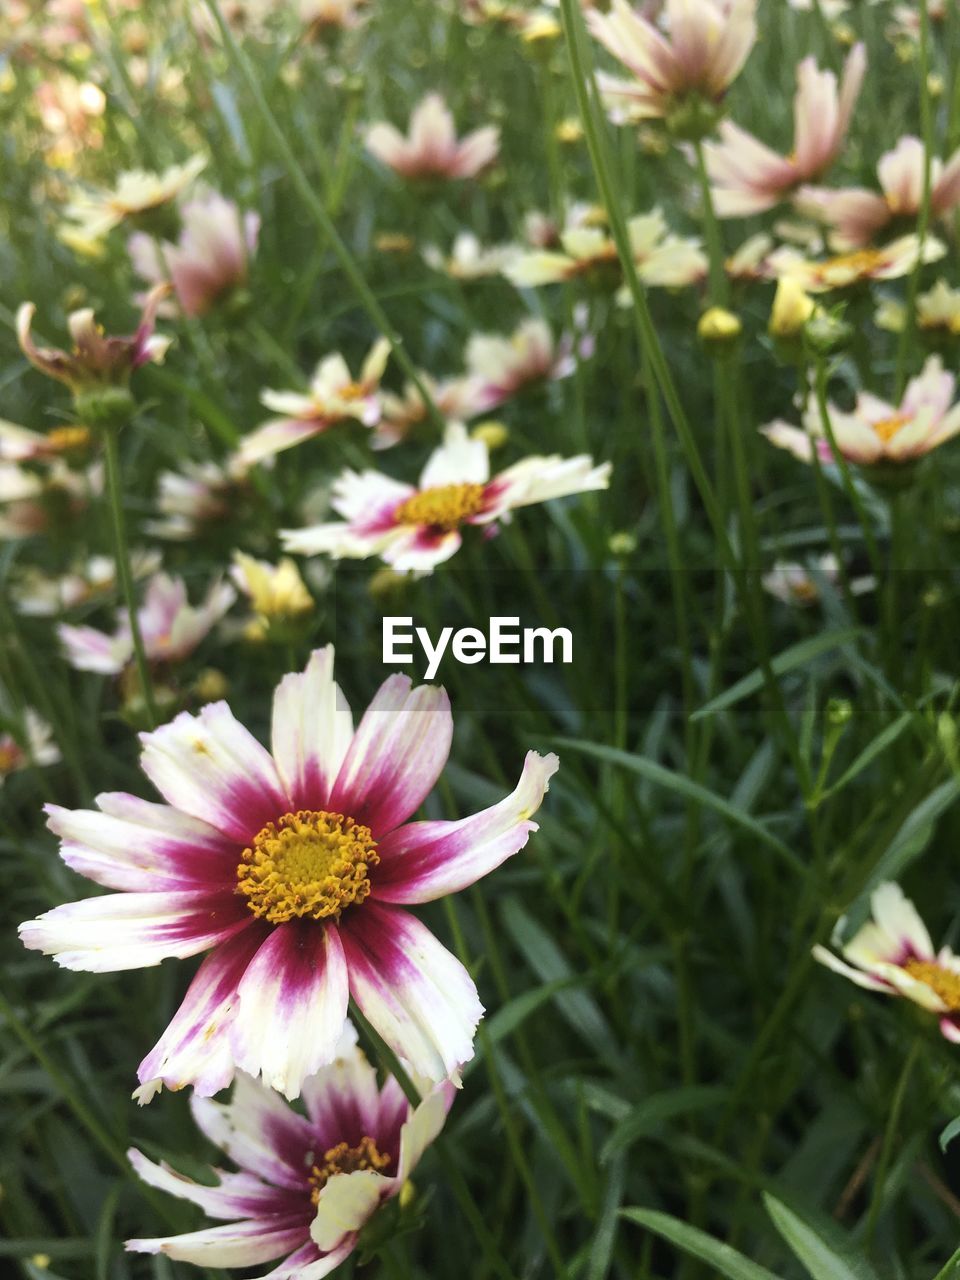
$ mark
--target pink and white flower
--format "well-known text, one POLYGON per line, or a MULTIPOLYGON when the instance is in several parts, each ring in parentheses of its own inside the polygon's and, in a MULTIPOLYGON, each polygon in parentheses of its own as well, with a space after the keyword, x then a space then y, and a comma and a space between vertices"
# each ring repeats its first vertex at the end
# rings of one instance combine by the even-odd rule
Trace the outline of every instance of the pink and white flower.
POLYGON ((148 213, 171 203, 189 187, 206 165, 206 156, 196 155, 183 164, 171 166, 161 174, 138 170, 121 172, 113 190, 78 190, 64 211, 69 235, 87 243, 98 241, 127 219, 148 213))
POLYGON ((443 272, 452 278, 462 281, 471 281, 502 273, 520 251, 514 244, 484 246, 472 232, 459 232, 455 237, 449 255, 445 255, 437 245, 427 245, 423 252, 424 261, 434 270, 443 272))
MULTIPOLYGON (((913 136, 905 136, 879 160, 877 172, 882 194, 860 187, 837 189, 804 186, 797 192, 797 205, 809 216, 817 217, 832 229, 831 245, 839 251, 859 248, 867 244, 896 218, 916 219, 922 204, 925 166, 923 141, 913 136)), ((943 217, 960 205, 960 148, 944 164, 938 157, 931 160, 930 210, 934 217, 943 217)))
POLYGON ((61 754, 49 725, 33 709, 27 708, 23 714, 21 731, 16 733, 0 731, 0 787, 8 775, 32 766, 44 766, 56 763, 61 759, 61 754))
POLYGON ((379 121, 368 128, 365 140, 366 149, 384 164, 406 179, 438 178, 457 179, 473 177, 497 158, 500 138, 499 129, 494 126, 485 126, 458 139, 452 115, 440 93, 430 93, 425 96, 412 112, 408 135, 404 136, 391 124, 379 121))
POLYGON ((261 218, 254 212, 242 213, 236 204, 211 189, 202 188, 181 206, 182 229, 177 244, 158 243, 154 237, 142 232, 133 233, 128 243, 128 250, 136 273, 151 284, 170 281, 180 311, 187 316, 202 316, 225 294, 246 283, 250 259, 256 248, 261 218))
MULTIPOLYGON (((960 433, 960 403, 952 404, 956 389, 956 377, 944 369, 940 356, 930 356, 920 375, 909 381, 900 405, 895 406, 867 392, 860 392, 852 412, 844 412, 832 403, 828 404, 830 423, 837 447, 845 459, 856 464, 908 463, 921 457, 960 433)), ((822 462, 833 461, 833 449, 826 435, 818 408, 811 399, 804 413, 802 430, 778 419, 761 430, 775 446, 786 449, 801 461, 812 462, 814 448, 822 462)))
POLYGON ((93 438, 89 428, 79 425, 68 425, 54 428, 46 432, 37 432, 0 419, 0 463, 48 462, 58 457, 86 454, 93 438))
POLYGON ((384 682, 355 730, 349 708, 333 677, 333 649, 315 651, 304 672, 285 676, 274 694, 270 753, 218 702, 143 735, 142 766, 166 804, 117 793, 98 796, 99 811, 75 811, 49 806, 49 825, 62 839, 61 856, 75 871, 118 892, 61 906, 20 927, 23 943, 76 970, 111 971, 153 966, 166 958, 207 954, 167 1030, 139 1066, 139 1100, 148 1101, 162 1085, 214 1095, 241 1070, 294 1099, 309 1076, 334 1059, 351 995, 377 1031, 414 1072, 435 1081, 455 1076, 473 1052, 473 1035, 483 1009, 469 973, 405 907, 434 900, 475 882, 525 846, 558 759, 528 752, 517 789, 494 806, 459 821, 408 822, 436 783, 449 754, 453 729, 449 701, 442 687, 420 686, 397 673, 384 682))
POLYGON ((68 467, 61 458, 55 458, 43 472, 28 470, 17 464, 0 464, 0 541, 27 538, 43 533, 83 514, 92 498, 103 491, 103 467, 98 463, 81 472, 68 467))
POLYGON ((380 338, 371 349, 364 361, 359 379, 354 379, 344 358, 338 353, 326 357, 318 364, 307 393, 267 390, 261 394, 262 404, 279 416, 269 420, 242 439, 239 449, 239 460, 248 467, 314 437, 347 420, 355 420, 368 427, 378 423, 382 409, 379 385, 389 356, 390 346, 386 338, 380 338))
POLYGON ((150 1186, 189 1201, 223 1224, 172 1237, 128 1240, 125 1248, 208 1267, 249 1267, 282 1258, 280 1266, 268 1274, 276 1279, 319 1280, 334 1270, 356 1247, 359 1232, 381 1205, 399 1195, 426 1150, 442 1129, 455 1092, 449 1084, 438 1085, 413 1109, 392 1077, 379 1089, 376 1072, 355 1043, 356 1036, 348 1022, 334 1061, 303 1082, 305 1116, 293 1111, 276 1094, 245 1074, 238 1074, 231 1102, 223 1104, 195 1096, 190 1105, 199 1130, 238 1166, 237 1172, 211 1168, 212 1182, 198 1183, 132 1148, 127 1155, 140 1178, 150 1186))
POLYGON ((794 102, 794 148, 789 156, 781 156, 730 120, 720 123, 720 141, 704 143, 707 170, 713 184, 713 198, 717 214, 722 217, 748 216, 772 208, 800 185, 825 172, 842 150, 866 69, 865 47, 858 43, 847 57, 839 89, 834 72, 820 70, 812 57, 805 58, 797 67, 797 90, 794 102))
MULTIPOLYGON (((382 392, 382 414, 371 439, 372 449, 385 449, 395 445, 404 439, 421 423, 428 421, 430 415, 425 401, 419 389, 411 380, 404 384, 402 393, 382 392)), ((478 376, 466 375, 439 380, 420 370, 419 377, 439 414, 446 420, 468 421, 487 410, 488 392, 483 382, 478 376)))
POLYGON ((597 80, 605 97, 617 111, 617 118, 630 120, 667 117, 688 96, 695 95, 717 104, 745 64, 756 38, 755 0, 666 0, 658 26, 623 0, 614 0, 607 15, 593 9, 586 14, 588 27, 596 39, 631 72, 633 79, 624 80, 601 73, 597 80))
POLYGON ((812 951, 816 960, 864 989, 906 998, 939 1018, 941 1033, 950 1041, 960 1043, 960 958, 946 945, 936 952, 926 927, 913 906, 896 883, 886 882, 875 889, 871 897, 872 920, 863 926, 848 943, 841 947, 843 960, 819 944, 812 951))
MULTIPOLYGON (((576 366, 573 338, 563 337, 556 343, 547 321, 537 317, 529 317, 521 321, 510 336, 478 333, 470 336, 465 353, 466 376, 479 385, 480 412, 487 412, 498 407, 531 385, 570 377, 576 366)), ((580 341, 580 354, 586 357, 593 351, 591 339, 585 338, 580 341)))
POLYGON ((147 523, 146 530, 155 536, 166 540, 183 541, 197 537, 209 525, 225 519, 234 507, 246 480, 248 467, 235 452, 221 462, 185 462, 179 472, 166 471, 161 473, 158 483, 157 507, 160 518, 147 523))
MULTIPOLYGON (((137 615, 146 655, 149 661, 156 663, 175 663, 188 656, 235 602, 237 592, 228 584, 215 580, 200 606, 190 605, 184 580, 160 572, 148 582, 144 602, 137 615)), ((134 651, 128 616, 124 608, 117 611, 117 630, 111 635, 92 627, 61 624, 57 630, 68 661, 75 669, 112 675, 121 673, 133 657, 134 651)))
POLYGON ((491 478, 488 446, 481 440, 469 437, 462 423, 448 424, 442 445, 431 454, 416 486, 399 482, 371 469, 361 473, 347 470, 334 483, 330 503, 343 520, 280 533, 286 549, 304 555, 326 554, 335 559, 378 557, 397 570, 428 572, 451 557, 462 545, 462 526, 480 526, 488 535, 517 508, 559 497, 608 487, 612 464, 594 465, 588 454, 570 458, 534 456, 524 459, 491 478))
MULTIPOLYGON (((839 584, 841 575, 838 560, 832 553, 826 553, 811 564, 792 561, 778 561, 769 572, 762 576, 762 585, 767 592, 783 603, 802 608, 810 607, 820 601, 823 583, 834 589, 839 584)), ((853 595, 859 595, 873 590, 876 585, 876 578, 865 576, 854 579, 849 583, 853 595)))
MULTIPOLYGON (((97 555, 90 558, 73 570, 59 577, 49 577, 37 569, 29 568, 21 572, 15 580, 11 593, 19 612, 27 616, 52 617, 114 591, 117 587, 116 563, 112 556, 97 555)), ((131 572, 135 579, 156 573, 161 567, 161 554, 154 550, 134 550, 131 554, 131 572)))
POLYGON ((360 26, 364 19, 363 9, 367 6, 369 0, 300 0, 299 13, 300 20, 307 29, 310 36, 316 36, 338 30, 352 30, 360 26))

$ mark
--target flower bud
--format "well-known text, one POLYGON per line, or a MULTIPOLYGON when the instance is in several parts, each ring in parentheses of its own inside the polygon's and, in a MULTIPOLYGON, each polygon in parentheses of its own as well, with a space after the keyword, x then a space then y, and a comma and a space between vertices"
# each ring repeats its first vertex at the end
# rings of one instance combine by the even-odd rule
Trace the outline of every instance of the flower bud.
POLYGON ((470 432, 471 439, 482 442, 491 452, 503 446, 509 440, 509 428, 503 423, 496 420, 486 420, 475 425, 470 432))
POLYGON ((697 328, 698 337, 707 345, 727 346, 733 343, 742 332, 742 323, 736 314, 722 307, 712 306, 700 316, 697 328))
POLYGON ((768 330, 772 337, 783 338, 797 337, 815 310, 815 305, 812 298, 807 294, 800 283, 791 277, 784 277, 779 280, 768 324, 768 330))
POLYGON ((824 357, 838 354, 847 348, 854 335, 853 327, 842 318, 842 308, 836 308, 829 311, 821 308, 816 308, 803 327, 804 345, 813 356, 824 357))
POLYGON ((637 547, 637 539, 635 535, 626 531, 619 531, 612 534, 608 541, 608 547, 611 554, 618 558, 625 558, 633 554, 637 547))

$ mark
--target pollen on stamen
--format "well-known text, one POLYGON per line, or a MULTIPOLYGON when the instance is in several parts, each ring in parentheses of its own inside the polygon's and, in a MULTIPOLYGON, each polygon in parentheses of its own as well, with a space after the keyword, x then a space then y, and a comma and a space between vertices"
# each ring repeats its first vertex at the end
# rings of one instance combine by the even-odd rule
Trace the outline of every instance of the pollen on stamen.
POLYGON ((237 870, 237 890, 248 898, 248 907, 257 916, 278 924, 297 918, 337 918, 345 907, 363 902, 370 893, 369 868, 380 861, 370 829, 345 815, 323 811, 299 811, 282 815, 276 823, 267 823, 243 852, 237 870))
POLYGON ((398 506, 394 515, 399 524, 423 526, 450 531, 458 527, 462 521, 482 510, 484 501, 485 485, 475 482, 464 482, 430 487, 413 495, 398 506))

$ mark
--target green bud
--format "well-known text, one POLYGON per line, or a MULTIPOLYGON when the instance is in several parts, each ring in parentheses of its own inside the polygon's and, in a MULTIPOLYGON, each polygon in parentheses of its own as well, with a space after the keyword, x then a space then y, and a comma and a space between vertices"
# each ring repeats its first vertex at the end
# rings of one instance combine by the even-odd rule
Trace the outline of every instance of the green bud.
POLYGON ((696 142, 713 133, 723 113, 719 105, 702 97, 695 93, 689 93, 677 99, 666 115, 665 121, 667 129, 673 137, 687 141, 696 142))
POLYGON ((852 719, 854 712, 853 706, 848 699, 838 698, 833 698, 828 701, 826 712, 826 719, 829 726, 836 729, 844 726, 852 719))
POLYGON ((122 427, 129 421, 134 411, 135 403, 129 389, 123 386, 93 386, 77 392, 74 399, 74 406, 79 419, 94 428, 110 430, 122 427))
POLYGON ((804 343, 809 353, 816 357, 824 357, 838 354, 847 348, 854 335, 854 328, 842 318, 842 306, 829 311, 817 308, 804 324, 803 329, 804 343))

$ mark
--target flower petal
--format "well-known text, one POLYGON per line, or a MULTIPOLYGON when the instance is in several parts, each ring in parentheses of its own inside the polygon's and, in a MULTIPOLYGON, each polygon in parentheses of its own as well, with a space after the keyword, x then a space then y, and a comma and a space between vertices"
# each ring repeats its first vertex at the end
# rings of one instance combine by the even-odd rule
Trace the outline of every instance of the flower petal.
POLYGON ((163 1085, 176 1091, 192 1083, 196 1094, 210 1095, 225 1087, 233 1079, 235 1068, 228 1035, 229 1025, 235 1016, 238 1002, 237 991, 242 975, 264 937, 262 926, 254 925, 206 957, 192 981, 180 1006, 158 1042, 140 1064, 137 1074, 142 1086, 133 1095, 142 1103, 148 1102, 163 1085))
POLYGON ((225 835, 245 845, 262 827, 290 809, 272 757, 234 716, 224 701, 205 706, 198 715, 182 712, 170 723, 150 733, 141 734, 143 749, 141 764, 144 771, 169 804, 214 826, 225 835))
POLYGON ((369 826, 377 838, 401 824, 416 810, 433 787, 448 757, 452 735, 452 719, 447 695, 442 688, 424 685, 412 690, 410 678, 397 674, 385 680, 367 709, 354 736, 330 797, 331 808, 369 826))
POLYGON ((371 1170, 359 1170, 330 1178, 320 1192, 315 1217, 310 1228, 310 1236, 319 1248, 327 1251, 335 1249, 365 1224, 391 1189, 393 1180, 371 1170))
POLYGON ((343 916, 340 929, 349 972, 350 990, 363 1013, 395 1052, 410 1063, 413 1070, 433 1082, 455 1076, 461 1066, 473 1056, 473 1035, 483 1011, 473 981, 461 963, 409 912, 369 901, 343 916))
POLYGON ((24 947, 53 955, 63 968, 96 972, 107 972, 155 966, 167 957, 189 957, 227 940, 250 924, 250 916, 241 903, 222 892, 183 891, 123 893, 102 895, 59 906, 20 926, 19 933, 24 947))
POLYGON ((524 847, 531 833, 539 828, 530 818, 539 809, 552 776, 560 765, 555 754, 544 757, 533 751, 527 753, 521 778, 513 793, 484 811, 456 822, 433 821, 407 824, 389 834, 379 846, 380 863, 373 875, 372 895, 381 901, 406 904, 427 902, 470 885, 524 847))
POLYGON ((60 856, 71 869, 101 885, 120 890, 147 890, 199 888, 230 884, 236 879, 237 847, 209 825, 166 805, 152 803, 124 793, 103 793, 95 798, 100 810, 68 810, 55 805, 46 806, 49 828, 61 837, 60 856))
POLYGON ((412 1174, 427 1147, 432 1144, 443 1128, 456 1092, 451 1083, 445 1082, 432 1091, 413 1111, 403 1125, 400 1135, 400 1154, 397 1181, 401 1186, 412 1174))
POLYGON ((274 694, 272 728, 272 749, 279 773, 294 810, 324 808, 353 735, 352 716, 340 689, 333 679, 335 649, 329 647, 313 652, 304 672, 287 674, 281 681, 274 694))
POLYGON ((316 1138, 307 1120, 289 1107, 277 1094, 254 1078, 238 1072, 231 1100, 225 1104, 194 1094, 191 1100, 191 1109, 195 1123, 208 1140, 223 1151, 239 1166, 289 1193, 304 1194, 310 1190, 307 1178, 309 1170, 308 1159, 316 1147, 316 1138))
POLYGON ((347 971, 337 926, 308 920, 280 924, 266 938, 244 975, 239 987, 240 1007, 230 1034, 236 1065, 253 1076, 262 1075, 264 1082, 290 1099, 299 1096, 304 1079, 333 1058, 346 1020, 348 1001, 347 971))
POLYGON ((337 1249, 323 1254, 312 1240, 289 1256, 279 1267, 265 1274, 259 1280, 322 1280, 339 1266, 350 1254, 356 1246, 356 1237, 348 1237, 339 1245, 337 1249))
POLYGON ((155 1164, 134 1147, 127 1151, 128 1159, 141 1180, 150 1186, 199 1206, 207 1216, 217 1219, 235 1219, 266 1216, 290 1211, 290 1197, 248 1172, 231 1172, 220 1169, 213 1170, 219 1181, 213 1186, 198 1183, 165 1164, 155 1164))
POLYGON ((162 1254, 174 1259, 208 1267, 248 1267, 280 1257, 303 1244, 307 1228, 304 1215, 283 1215, 228 1224, 171 1237, 128 1240, 124 1247, 129 1251, 162 1254))
POLYGON ((391 1148, 382 1145, 381 1100, 378 1090, 376 1070, 356 1043, 352 1024, 346 1023, 354 1038, 353 1044, 345 1046, 343 1039, 338 1047, 338 1055, 330 1065, 322 1068, 304 1082, 302 1094, 318 1149, 326 1150, 345 1140, 350 1146, 356 1146, 364 1136, 372 1137, 382 1152, 391 1148))

